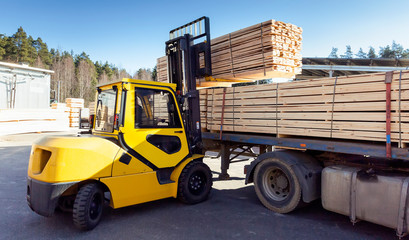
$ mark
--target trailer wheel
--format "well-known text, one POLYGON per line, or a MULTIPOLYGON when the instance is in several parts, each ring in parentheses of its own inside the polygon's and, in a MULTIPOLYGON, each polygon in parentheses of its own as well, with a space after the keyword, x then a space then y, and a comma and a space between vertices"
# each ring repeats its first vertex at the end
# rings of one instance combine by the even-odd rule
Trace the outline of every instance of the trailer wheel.
POLYGON ((302 203, 301 198, 301 188, 296 175, 290 166, 284 162, 276 158, 267 158, 261 162, 256 166, 254 183, 257 196, 264 206, 273 211, 280 213, 287 213, 292 211, 298 207, 302 203))
POLYGON ((101 219, 102 215, 103 208, 104 202, 104 195, 102 190, 97 183, 90 183, 82 186, 77 194, 73 207, 73 221, 76 227, 82 230, 90 230, 96 227, 101 219))
POLYGON ((201 202, 207 199, 211 189, 212 185, 212 175, 210 170, 208 166, 201 162, 191 162, 183 169, 179 178, 178 191, 178 196, 179 200, 185 203, 189 204, 193 204, 201 202))

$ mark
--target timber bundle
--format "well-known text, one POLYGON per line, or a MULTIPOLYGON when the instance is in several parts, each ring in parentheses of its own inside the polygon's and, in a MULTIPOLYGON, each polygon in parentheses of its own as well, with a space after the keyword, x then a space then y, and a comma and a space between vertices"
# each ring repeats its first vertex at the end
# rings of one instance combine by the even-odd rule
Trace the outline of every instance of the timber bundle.
MULTIPOLYGON (((386 141, 387 111, 387 90, 385 81, 386 73, 377 73, 333 78, 326 78, 280 83, 200 90, 201 115, 202 127, 204 131, 220 131, 221 127, 223 131, 275 134, 279 136, 301 136, 331 138, 376 141, 386 141)), ((397 71, 392 74, 390 110, 391 142, 409 143, 409 71, 397 71)))
MULTIPOLYGON (((282 22, 273 20, 269 20, 219 37, 211 40, 212 77, 221 79, 240 80, 246 79, 253 80, 265 79, 279 77, 290 78, 297 74, 301 73, 302 57, 300 52, 302 43, 302 29, 292 24, 282 22)), ((163 82, 167 82, 167 57, 162 57, 157 60, 158 81, 163 82)))

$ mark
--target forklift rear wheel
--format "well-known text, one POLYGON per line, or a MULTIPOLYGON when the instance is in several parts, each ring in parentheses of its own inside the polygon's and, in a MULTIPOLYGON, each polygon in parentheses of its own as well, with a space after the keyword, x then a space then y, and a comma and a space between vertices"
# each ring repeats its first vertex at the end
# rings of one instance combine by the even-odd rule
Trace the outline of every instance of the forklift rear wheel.
POLYGON ((184 168, 181 174, 179 179, 178 194, 178 198, 183 202, 189 204, 193 204, 201 202, 207 199, 212 186, 212 175, 210 170, 208 166, 201 162, 191 162, 184 168))
POLYGON ((293 211, 302 203, 301 196, 301 188, 296 175, 290 166, 286 163, 276 158, 268 158, 259 163, 255 168, 254 183, 256 193, 259 199, 265 207, 275 212, 282 213, 287 213, 293 211))
POLYGON ((73 209, 73 221, 76 227, 82 230, 90 230, 96 227, 101 219, 102 215, 103 208, 104 202, 104 194, 102 190, 97 183, 90 183, 82 186, 77 194, 74 204, 73 209))

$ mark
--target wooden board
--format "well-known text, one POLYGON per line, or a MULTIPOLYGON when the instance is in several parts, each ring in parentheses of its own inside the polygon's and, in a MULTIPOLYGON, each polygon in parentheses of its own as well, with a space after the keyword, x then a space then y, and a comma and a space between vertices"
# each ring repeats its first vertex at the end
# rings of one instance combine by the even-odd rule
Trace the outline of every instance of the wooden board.
MULTIPOLYGON (((235 87, 223 89, 212 89, 200 90, 201 120, 207 131, 218 131, 223 124, 223 131, 263 133, 313 137, 338 138, 371 141, 386 141, 386 94, 385 73, 376 73, 344 77, 315 79, 281 83, 235 87), (223 105, 224 90, 225 92, 225 100, 223 105), (222 122, 222 113, 224 117, 222 122)), ((392 142, 409 143, 409 71, 394 72, 391 87, 391 136, 392 142)))

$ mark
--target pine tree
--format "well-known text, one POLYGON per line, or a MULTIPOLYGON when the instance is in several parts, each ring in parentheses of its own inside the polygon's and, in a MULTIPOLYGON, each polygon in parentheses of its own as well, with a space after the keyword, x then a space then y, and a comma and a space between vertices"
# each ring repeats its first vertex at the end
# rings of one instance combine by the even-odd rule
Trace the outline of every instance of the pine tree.
POLYGON ((31 34, 28 38, 29 46, 29 61, 30 65, 32 65, 36 62, 37 58, 38 55, 37 50, 35 47, 36 45, 36 41, 32 38, 31 34))
POLYGON ((393 57, 397 59, 402 58, 403 52, 404 54, 404 49, 402 45, 400 44, 398 44, 394 41, 393 41, 391 49, 393 56, 393 57))
POLYGON ((392 51, 392 50, 388 44, 386 47, 380 47, 380 49, 379 54, 380 58, 393 58, 394 56, 393 52, 392 51))
POLYGON ((2 34, 0 34, 0 60, 1 60, 5 57, 6 51, 6 50, 7 36, 6 36, 2 34))
POLYGON ((22 27, 19 27, 19 28, 15 34, 11 37, 15 40, 15 42, 17 49, 17 57, 16 61, 19 62, 30 62, 29 53, 29 48, 30 44, 28 40, 26 32, 24 31, 22 27))
POLYGON ((350 59, 353 57, 353 53, 351 49, 351 46, 349 45, 346 46, 346 50, 344 54, 345 55, 341 55, 341 58, 345 58, 350 59))
POLYGON ((360 48, 357 54, 356 53, 357 58, 367 58, 367 54, 364 52, 362 48, 360 48))
POLYGON ((372 46, 370 46, 367 56, 368 58, 372 59, 377 58, 377 56, 375 50, 372 46))
POLYGON ((330 53, 328 57, 331 58, 338 58, 337 52, 338 50, 338 48, 332 47, 331 53, 330 53))
POLYGON ((45 66, 46 68, 50 68, 49 67, 52 63, 51 53, 49 52, 47 44, 43 42, 41 38, 37 38, 36 43, 36 47, 38 52, 38 56, 39 56, 42 62, 45 66))
POLYGON ((104 71, 108 77, 109 81, 113 80, 112 77, 113 79, 114 72, 110 66, 110 65, 107 61, 102 67, 104 71))
POLYGON ((17 47, 15 38, 11 37, 8 37, 4 40, 6 41, 5 50, 6 54, 5 52, 4 58, 5 60, 13 62, 17 62, 18 60, 18 49, 17 47))

